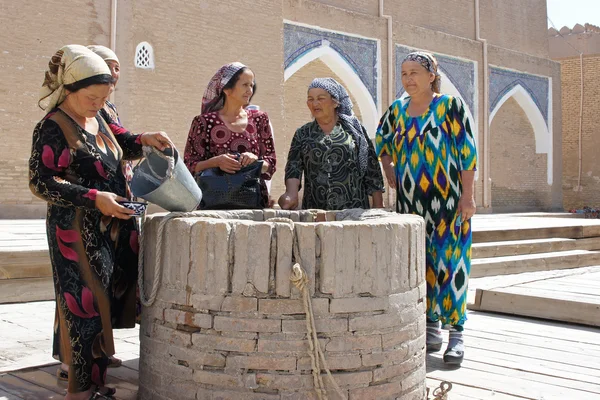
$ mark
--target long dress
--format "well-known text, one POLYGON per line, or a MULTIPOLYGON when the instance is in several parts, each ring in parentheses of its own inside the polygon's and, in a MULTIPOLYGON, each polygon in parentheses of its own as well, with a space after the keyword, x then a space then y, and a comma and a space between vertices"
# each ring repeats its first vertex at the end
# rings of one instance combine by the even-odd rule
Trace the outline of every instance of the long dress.
POLYGON ((69 365, 69 392, 87 391, 94 384, 103 387, 110 356, 114 354, 113 328, 135 326, 135 297, 137 269, 138 236, 134 220, 122 220, 103 215, 94 205, 97 191, 107 191, 122 196, 126 196, 126 183, 121 164, 122 159, 134 159, 143 156, 139 136, 126 133, 114 136, 101 117, 97 115, 99 130, 96 136, 84 130, 62 111, 58 109, 51 112, 37 124, 33 134, 32 152, 29 162, 30 188, 34 194, 48 202, 46 226, 56 297, 57 312, 53 350, 53 355, 60 355, 61 361, 69 365))
POLYGON ((261 174, 261 191, 264 205, 268 203, 268 191, 265 180, 270 180, 276 169, 276 155, 272 132, 268 116, 265 112, 257 110, 246 110, 248 115, 248 122, 244 132, 234 132, 229 129, 219 115, 218 111, 208 113, 196 116, 192 122, 185 148, 184 161, 191 173, 195 175, 195 168, 198 162, 203 161, 222 154, 250 152, 258 156, 258 159, 267 161, 269 165, 268 170, 261 174))
POLYGON ((418 117, 412 117, 406 112, 411 98, 397 99, 381 118, 376 137, 377 154, 387 154, 393 157, 397 182, 397 212, 415 214, 425 218, 427 235, 426 252, 427 314, 429 320, 440 321, 445 325, 462 326, 466 320, 467 287, 471 264, 471 220, 460 222, 457 207, 462 191, 461 171, 475 170, 477 159, 475 142, 470 123, 461 99, 449 96, 436 94, 425 113, 418 117))
POLYGON ((312 121, 299 128, 292 139, 285 171, 285 180, 292 179, 301 179, 304 173, 304 186, 302 200, 302 209, 311 209, 337 210, 355 208, 370 209, 369 196, 378 191, 384 191, 384 184, 381 169, 372 142, 363 130, 368 146, 368 163, 364 175, 359 171, 358 150, 354 139, 351 134, 344 129, 341 123, 337 124, 329 134, 325 134, 316 121, 312 121))

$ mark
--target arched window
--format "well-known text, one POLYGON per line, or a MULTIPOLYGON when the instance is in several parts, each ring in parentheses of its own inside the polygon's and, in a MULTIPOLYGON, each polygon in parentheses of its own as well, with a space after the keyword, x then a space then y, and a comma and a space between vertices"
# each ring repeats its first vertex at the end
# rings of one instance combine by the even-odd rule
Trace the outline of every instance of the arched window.
POLYGON ((135 62, 135 67, 143 69, 154 69, 155 66, 154 61, 153 47, 149 43, 145 42, 142 42, 137 45, 136 49, 135 62))

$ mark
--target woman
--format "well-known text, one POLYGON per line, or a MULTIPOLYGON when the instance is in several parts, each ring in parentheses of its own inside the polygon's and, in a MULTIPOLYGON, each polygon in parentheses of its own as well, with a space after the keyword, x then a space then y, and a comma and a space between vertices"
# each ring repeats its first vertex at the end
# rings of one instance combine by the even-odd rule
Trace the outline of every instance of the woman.
POLYGON ((444 355, 444 362, 452 364, 460 364, 464 356, 463 330, 466 319, 467 288, 471 257, 471 219, 476 209, 474 197, 474 177, 476 166, 476 149, 470 121, 460 99, 440 94, 440 79, 435 58, 429 53, 415 52, 408 55, 402 63, 402 83, 409 97, 395 101, 381 119, 376 136, 377 151, 381 159, 388 183, 393 188, 397 189, 397 212, 422 215, 426 222, 427 240, 426 247, 427 317, 427 351, 439 351, 442 345, 440 322, 446 327, 450 327, 449 343, 444 355))
POLYGON ((209 168, 219 168, 224 172, 232 174, 259 160, 263 161, 261 180, 261 189, 264 206, 268 204, 268 192, 265 181, 271 178, 276 169, 276 155, 268 116, 265 112, 246 108, 256 91, 255 76, 249 68, 238 62, 222 66, 211 79, 203 97, 201 114, 195 117, 191 125, 185 149, 184 161, 192 174, 196 175, 209 168))
MULTIPOLYGON (((133 328, 136 324, 130 315, 134 313, 139 316, 139 303, 133 308, 134 303, 131 299, 136 296, 137 270, 137 246, 119 246, 116 258, 120 260, 115 265, 113 273, 113 287, 112 318, 113 329, 124 328, 133 328)), ((86 47, 103 58, 110 70, 113 80, 111 92, 112 94, 120 76, 120 64, 117 56, 111 49, 100 45, 92 45, 86 47)), ((115 105, 107 100, 99 113, 108 124, 115 136, 128 131, 121 124, 115 105)), ((136 241, 138 233, 134 225, 124 224, 121 228, 125 237, 136 241)), ((128 184, 133 176, 132 160, 122 160, 123 173, 128 184)), ((67 381, 69 366, 63 362, 56 372, 59 380, 67 381)), ((60 361, 60 342, 55 342, 53 348, 53 357, 60 361)), ((111 355, 108 367, 118 367, 122 364, 121 360, 111 355)), ((127 184, 126 189, 126 198, 133 201, 133 197, 127 184)), ((59 324, 55 322, 55 338, 60 337, 59 324)))
MULTIPOLYGON (((114 136, 98 113, 109 95, 113 81, 109 68, 101 58, 83 46, 70 45, 62 48, 51 58, 40 94, 39 107, 49 112, 37 125, 33 133, 32 151, 29 163, 30 187, 34 194, 48 202, 47 231, 56 295, 58 328, 55 338, 63 362, 69 365, 67 400, 109 398, 116 390, 104 386, 106 369, 114 352, 113 330, 113 270, 119 269, 117 255, 121 247, 131 246, 133 252, 137 251, 131 211, 119 204, 126 192, 126 182, 120 164, 123 158, 132 159, 141 157, 143 144, 163 149, 172 144, 165 134, 123 135, 114 136)), ((134 318, 136 314, 123 312, 115 319, 121 324, 132 324, 127 319, 134 318)), ((124 311, 136 305, 122 304, 124 311)))
POLYGON ((336 210, 354 208, 370 208, 369 197, 372 196, 373 208, 383 208, 383 197, 384 185, 381 170, 371 141, 365 129, 352 112, 352 103, 345 88, 333 78, 318 78, 313 80, 308 89, 307 105, 314 119, 297 130, 292 140, 285 171, 286 192, 279 198, 279 204, 284 209, 295 209, 298 205, 298 198, 303 172, 305 175, 302 209, 313 209, 336 210))

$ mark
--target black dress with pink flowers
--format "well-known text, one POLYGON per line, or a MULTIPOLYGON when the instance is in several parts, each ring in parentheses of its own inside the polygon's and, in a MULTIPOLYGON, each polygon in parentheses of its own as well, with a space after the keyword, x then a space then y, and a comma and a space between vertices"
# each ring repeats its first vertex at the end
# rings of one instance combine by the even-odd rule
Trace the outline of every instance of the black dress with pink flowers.
POLYGON ((56 312, 53 354, 69 366, 69 392, 87 391, 93 385, 103 386, 110 355, 114 354, 113 328, 134 327, 135 321, 138 236, 134 220, 123 220, 105 216, 94 206, 97 191, 107 191, 126 197, 127 185, 122 168, 123 160, 140 158, 143 152, 138 136, 122 130, 114 134, 101 117, 95 117, 100 127, 95 135, 84 130, 62 111, 58 109, 51 112, 37 124, 33 134, 32 152, 29 162, 30 188, 34 194, 48 202, 47 221, 47 232, 56 296, 56 312))

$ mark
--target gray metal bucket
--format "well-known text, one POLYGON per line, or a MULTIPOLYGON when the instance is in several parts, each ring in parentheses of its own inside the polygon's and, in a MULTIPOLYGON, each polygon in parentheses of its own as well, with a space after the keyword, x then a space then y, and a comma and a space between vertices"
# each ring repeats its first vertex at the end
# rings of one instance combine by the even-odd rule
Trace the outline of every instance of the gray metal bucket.
POLYGON ((202 198, 202 193, 193 177, 181 159, 176 149, 167 148, 163 151, 150 147, 144 147, 145 159, 134 169, 134 173, 131 183, 131 190, 134 195, 159 206, 171 212, 176 211, 187 212, 196 210, 202 198))

